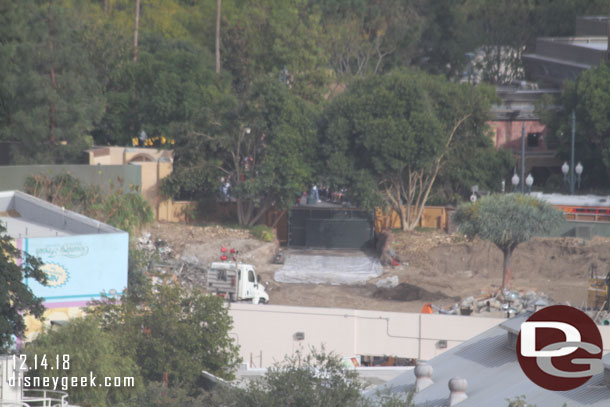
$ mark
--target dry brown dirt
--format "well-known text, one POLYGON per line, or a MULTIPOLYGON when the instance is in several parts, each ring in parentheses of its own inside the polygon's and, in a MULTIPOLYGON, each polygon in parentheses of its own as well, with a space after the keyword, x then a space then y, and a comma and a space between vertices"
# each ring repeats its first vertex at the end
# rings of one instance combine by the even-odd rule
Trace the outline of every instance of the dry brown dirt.
MULTIPOLYGON (((218 257, 221 244, 230 248, 232 243, 240 247, 243 253, 250 251, 249 261, 255 264, 269 292, 272 304, 349 308, 407 312, 419 312, 426 301, 447 308, 463 298, 497 291, 501 282, 502 266, 502 254, 492 243, 479 240, 469 242, 458 236, 435 231, 394 233, 392 248, 400 256, 401 264, 396 267, 385 267, 381 278, 397 275, 401 285, 392 289, 380 289, 375 286, 376 279, 363 286, 342 286, 278 283, 273 280, 273 274, 281 267, 270 263, 275 248, 274 244, 265 244, 252 238, 247 230, 209 226, 205 227, 179 224, 157 223, 148 230, 154 237, 167 241, 175 256, 196 252, 212 259, 218 257)), ((569 303, 575 306, 585 305, 587 281, 592 264, 603 277, 610 269, 610 239, 597 237, 588 241, 577 238, 536 238, 517 247, 512 260, 513 279, 511 288, 545 293, 557 303, 569 303)))

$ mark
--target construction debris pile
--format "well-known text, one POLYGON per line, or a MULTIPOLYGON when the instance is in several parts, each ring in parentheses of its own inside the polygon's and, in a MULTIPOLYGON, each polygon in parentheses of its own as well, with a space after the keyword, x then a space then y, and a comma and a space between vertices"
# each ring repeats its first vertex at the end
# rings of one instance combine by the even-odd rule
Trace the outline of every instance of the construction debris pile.
POLYGON ((543 293, 539 293, 529 290, 516 290, 512 291, 507 290, 494 294, 485 294, 477 297, 471 296, 464 299, 459 303, 457 303, 448 309, 444 309, 431 304, 432 311, 440 314, 461 315, 470 315, 474 313, 499 312, 505 313, 507 317, 512 317, 526 311, 533 311, 553 303, 552 299, 543 293))
POLYGON ((179 256, 173 250, 164 240, 160 239, 152 240, 150 233, 145 233, 136 240, 136 248, 145 253, 146 271, 153 275, 153 281, 157 278, 155 275, 166 276, 177 281, 185 288, 200 287, 205 287, 206 281, 206 275, 204 265, 200 263, 199 259, 194 256, 179 256))

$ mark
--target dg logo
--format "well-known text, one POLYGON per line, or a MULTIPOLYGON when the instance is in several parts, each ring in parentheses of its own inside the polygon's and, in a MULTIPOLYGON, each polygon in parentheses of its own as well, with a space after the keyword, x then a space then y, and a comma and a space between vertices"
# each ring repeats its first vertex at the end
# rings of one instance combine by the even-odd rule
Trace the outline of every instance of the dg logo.
POLYGON ((603 348, 601 334, 595 323, 583 312, 573 307, 558 305, 544 308, 533 314, 526 322, 522 323, 516 347, 519 364, 528 378, 536 384, 546 389, 556 391, 565 391, 579 387, 589 380, 593 375, 603 372, 602 352, 603 348))

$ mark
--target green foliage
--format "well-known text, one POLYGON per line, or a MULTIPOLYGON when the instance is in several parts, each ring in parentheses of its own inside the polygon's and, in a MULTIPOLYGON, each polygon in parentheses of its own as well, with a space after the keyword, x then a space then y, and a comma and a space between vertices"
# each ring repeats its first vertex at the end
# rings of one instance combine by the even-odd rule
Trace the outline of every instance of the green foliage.
POLYGON ((275 236, 273 230, 269 227, 265 225, 257 225, 253 227, 250 230, 251 235, 255 238, 266 242, 270 242, 274 240, 275 236))
POLYGON ((311 349, 310 353, 305 356, 297 352, 294 356, 290 357, 268 369, 264 376, 261 380, 251 381, 245 389, 223 387, 214 392, 217 400, 215 406, 239 407, 243 406, 256 407, 339 407, 347 406, 360 407, 408 407, 412 405, 413 394, 396 394, 392 395, 384 393, 377 394, 375 399, 366 398, 362 393, 364 387, 355 370, 348 369, 343 365, 339 356, 333 353, 328 353, 322 348, 321 350, 311 349))
POLYGON ((584 165, 583 178, 583 184, 592 187, 608 186, 610 182, 610 114, 610 64, 604 63, 598 67, 582 72, 575 82, 567 81, 558 100, 547 99, 545 105, 546 109, 543 119, 548 128, 550 142, 560 149, 560 157, 569 161, 571 144, 571 112, 575 111, 576 118, 575 149, 576 162, 581 161, 584 165), (556 109, 556 105, 560 105, 562 109, 556 109))
POLYGON ((459 227, 459 231, 471 239, 476 236, 493 243, 504 253, 503 289, 509 282, 511 277, 510 262, 513 251, 520 243, 528 241, 534 236, 548 234, 564 222, 564 214, 547 203, 527 195, 517 194, 496 194, 483 197, 474 203, 463 204, 459 206, 454 215, 454 219, 459 227))
POLYGON ((517 194, 496 194, 483 197, 474 203, 463 204, 456 210, 454 219, 459 226, 460 232, 471 238, 476 236, 490 241, 503 251, 513 249, 520 243, 530 240, 533 236, 547 234, 564 222, 563 213, 549 204, 527 195, 517 194))
POLYGON ((495 148, 490 137, 483 132, 472 132, 470 138, 464 139, 458 139, 454 145, 441 169, 429 202, 442 205, 453 204, 459 204, 470 196, 472 185, 478 185, 480 191, 498 192, 501 188, 502 178, 508 183, 515 161, 513 154, 509 150, 495 148))
POLYGON ((124 353, 118 344, 118 339, 113 334, 104 331, 100 328, 97 320, 90 318, 79 318, 70 320, 67 325, 57 328, 52 328, 43 332, 31 343, 26 346, 27 359, 32 370, 28 373, 32 376, 59 378, 60 387, 63 380, 71 380, 70 377, 88 377, 92 375, 96 377, 96 386, 83 387, 79 386, 57 389, 69 392, 71 402, 83 405, 91 405, 103 407, 116 405, 116 403, 126 399, 141 388, 142 384, 138 366, 130 356, 124 353), (108 387, 104 386, 104 377, 134 378, 135 387, 114 386, 108 387), (69 355, 69 370, 64 369, 65 355, 69 355), (44 355, 48 363, 46 368, 40 364, 44 355), (38 368, 34 369, 33 362, 35 356, 39 362, 38 368))
POLYGON ((16 248, 12 239, 6 233, 6 229, 0 222, 0 353, 6 353, 13 344, 13 337, 22 337, 25 330, 24 316, 29 315, 41 319, 45 309, 42 304, 42 299, 35 296, 25 282, 25 278, 31 278, 44 285, 47 281, 45 273, 41 269, 42 264, 40 260, 16 248))
POLYGON ((134 395, 128 400, 116 405, 116 407, 216 407, 220 407, 224 404, 213 404, 213 401, 203 395, 195 397, 189 395, 187 391, 180 387, 166 387, 163 383, 157 382, 150 382, 144 390, 134 395))
MULTIPOLYGON (((372 77, 354 82, 346 92, 334 99, 325 112, 321 127, 321 160, 327 165, 319 172, 326 175, 326 180, 333 188, 348 187, 353 193, 352 198, 356 204, 375 206, 382 198, 398 212, 403 203, 408 205, 403 217, 403 228, 412 228, 418 222, 419 210, 425 204, 438 172, 447 158, 453 157, 454 167, 457 158, 474 149, 488 154, 494 154, 487 138, 487 128, 485 123, 490 103, 495 97, 491 88, 455 84, 437 76, 432 76, 416 70, 400 70, 387 75, 372 77)), ((479 169, 473 164, 474 172, 479 169)), ((482 159, 479 165, 488 161, 482 159)))
POLYGON ((268 370, 263 380, 251 382, 247 390, 239 394, 237 405, 246 405, 254 407, 288 407, 292 406, 329 407, 356 406, 364 404, 361 392, 363 388, 356 372, 344 368, 339 357, 333 354, 313 350, 306 356, 297 355, 293 357, 288 357, 282 364, 278 364, 268 370))
POLYGON ((66 173, 50 178, 44 174, 30 177, 26 180, 25 187, 26 192, 32 195, 48 201, 54 204, 83 214, 126 231, 133 233, 154 220, 153 212, 149 205, 138 192, 123 192, 122 180, 118 178, 118 186, 116 187, 111 183, 109 193, 104 192, 96 186, 83 186, 79 180, 66 173))
POLYGON ((0 47, 0 140, 14 142, 13 159, 15 163, 51 163, 76 160, 84 150, 92 145, 93 141, 89 134, 95 121, 102 117, 104 105, 100 85, 95 76, 90 74, 93 70, 85 49, 85 45, 79 33, 80 25, 75 11, 63 2, 40 2, 26 0, 20 3, 4 2, 0 6, 0 25, 2 29, 0 47))
POLYGON ((508 402, 508 407, 537 407, 533 404, 531 404, 527 403, 525 395, 521 395, 510 399, 505 400, 508 402))
POLYGON ((164 185, 164 191, 175 197, 182 192, 189 192, 204 199, 217 196, 222 177, 231 183, 230 195, 237 200, 239 224, 252 226, 272 204, 282 209, 291 205, 298 194, 306 189, 313 172, 311 165, 315 153, 316 131, 315 125, 316 113, 315 107, 296 96, 275 80, 262 80, 253 85, 244 103, 230 96, 220 97, 215 107, 218 117, 197 131, 178 139, 176 145, 176 171, 164 185))
POLYGON ((233 371, 239 363, 238 348, 228 334, 232 326, 232 321, 222 299, 195 292, 188 293, 176 283, 160 278, 160 284, 143 286, 136 295, 130 291, 122 297, 121 302, 109 298, 104 301, 98 302, 92 313, 102 321, 102 327, 120 338, 120 347, 136 361, 141 369, 142 375, 147 382, 161 382, 166 372, 170 386, 181 386, 191 394, 196 393, 202 384, 201 369, 227 379, 233 378, 233 371))

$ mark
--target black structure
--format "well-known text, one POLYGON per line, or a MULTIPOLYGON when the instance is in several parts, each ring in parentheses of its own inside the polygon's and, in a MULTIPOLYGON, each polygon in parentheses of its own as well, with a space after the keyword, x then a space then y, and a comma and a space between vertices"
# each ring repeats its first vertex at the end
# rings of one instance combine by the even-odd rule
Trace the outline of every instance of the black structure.
POLYGON ((323 204, 295 206, 289 211, 288 226, 288 247, 299 247, 335 249, 364 249, 370 247, 374 244, 374 214, 370 211, 366 211, 356 208, 348 208, 337 205, 323 203, 323 204))

